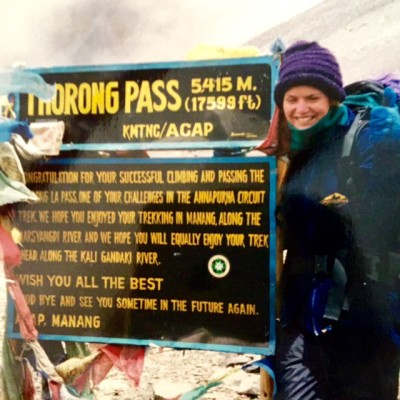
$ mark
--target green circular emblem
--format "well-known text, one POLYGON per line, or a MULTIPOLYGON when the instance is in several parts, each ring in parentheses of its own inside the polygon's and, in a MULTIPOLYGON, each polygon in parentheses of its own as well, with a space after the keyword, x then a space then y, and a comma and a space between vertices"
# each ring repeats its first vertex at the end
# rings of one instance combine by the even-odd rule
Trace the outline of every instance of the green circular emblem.
POLYGON ((224 256, 222 255, 216 255, 212 257, 211 257, 208 263, 208 269, 211 275, 217 278, 222 278, 226 276, 229 272, 230 270, 230 263, 228 259, 224 256))

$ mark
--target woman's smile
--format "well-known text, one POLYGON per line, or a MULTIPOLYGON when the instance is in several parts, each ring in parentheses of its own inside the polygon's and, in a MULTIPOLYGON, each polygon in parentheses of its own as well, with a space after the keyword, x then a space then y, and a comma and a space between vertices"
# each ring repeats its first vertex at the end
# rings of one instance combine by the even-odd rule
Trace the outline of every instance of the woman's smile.
POLYGON ((322 91, 310 86, 295 86, 288 90, 285 94, 283 101, 283 111, 288 122, 297 129, 302 130, 307 129, 313 126, 327 114, 331 105, 329 98, 322 91))

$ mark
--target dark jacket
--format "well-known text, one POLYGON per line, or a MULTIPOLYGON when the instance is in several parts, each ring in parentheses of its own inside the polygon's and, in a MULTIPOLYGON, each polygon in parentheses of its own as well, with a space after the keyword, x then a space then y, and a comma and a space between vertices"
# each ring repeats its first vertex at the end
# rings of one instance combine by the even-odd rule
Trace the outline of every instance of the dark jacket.
MULTIPOLYGON (((396 198, 400 191, 389 185, 393 193, 389 194, 387 173, 382 172, 381 160, 387 159, 387 149, 380 150, 381 155, 369 138, 368 126, 358 133, 350 160, 342 158, 343 140, 354 118, 351 112, 346 126, 337 126, 331 141, 290 155, 291 162, 285 178, 277 211, 277 220, 283 232, 284 247, 287 251, 283 274, 283 292, 281 322, 284 327, 294 322, 301 324, 318 335, 331 323, 330 319, 336 320, 350 309, 354 297, 358 297, 357 291, 370 278, 370 256, 385 249, 386 255, 389 247, 393 250, 398 244, 394 231, 397 227, 393 219, 395 213, 399 216, 396 198), (382 226, 382 218, 385 213, 390 213, 389 221, 386 215, 386 224, 382 226), (333 307, 332 313, 327 312, 328 307, 333 307), (385 202, 386 209, 381 208, 385 202), (378 164, 381 171, 377 172, 378 164), (382 194, 388 197, 382 198, 382 194)), ((356 311, 359 315, 356 319, 365 317, 362 312, 356 311)), ((377 308, 382 312, 382 304, 377 304, 377 308)), ((369 304, 365 313, 371 313, 369 304)))

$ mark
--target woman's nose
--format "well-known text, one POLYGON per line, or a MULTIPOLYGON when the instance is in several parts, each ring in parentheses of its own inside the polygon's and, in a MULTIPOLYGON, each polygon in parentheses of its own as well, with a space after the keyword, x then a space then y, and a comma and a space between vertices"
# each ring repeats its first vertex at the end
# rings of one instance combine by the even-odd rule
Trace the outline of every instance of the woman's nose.
POLYGON ((302 100, 298 100, 297 104, 296 105, 297 112, 302 113, 306 113, 308 110, 308 105, 306 101, 302 100))

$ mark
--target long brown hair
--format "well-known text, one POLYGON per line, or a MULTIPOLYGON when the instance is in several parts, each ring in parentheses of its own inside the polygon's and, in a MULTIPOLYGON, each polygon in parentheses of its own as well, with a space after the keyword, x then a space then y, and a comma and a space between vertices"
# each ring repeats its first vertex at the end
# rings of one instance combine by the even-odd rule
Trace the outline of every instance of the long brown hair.
POLYGON ((258 150, 262 151, 268 155, 273 156, 280 156, 288 154, 290 146, 290 131, 285 117, 282 111, 276 106, 266 138, 257 148, 258 150))

